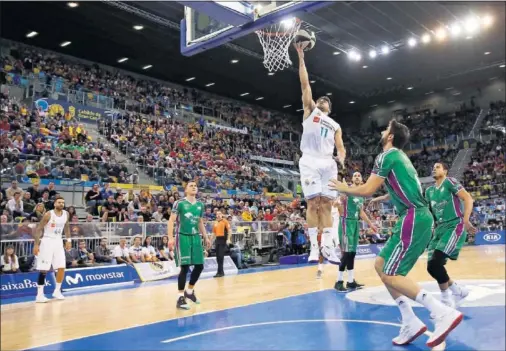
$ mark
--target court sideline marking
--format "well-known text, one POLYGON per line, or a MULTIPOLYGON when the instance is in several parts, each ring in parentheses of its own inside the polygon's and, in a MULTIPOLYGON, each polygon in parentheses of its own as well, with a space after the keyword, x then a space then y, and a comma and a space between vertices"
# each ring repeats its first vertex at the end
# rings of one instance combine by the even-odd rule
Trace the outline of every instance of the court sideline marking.
POLYGON ((213 310, 201 312, 193 314, 185 315, 177 317, 152 322, 140 325, 141 324, 136 324, 128 327, 120 328, 111 330, 68 339, 41 345, 30 346, 26 349, 40 348, 52 345, 78 340, 101 335, 122 331, 139 327, 147 326, 159 323, 164 323, 170 321, 179 319, 184 318, 192 317, 196 315, 202 315, 222 311, 236 309, 259 304, 271 302, 284 299, 316 293, 326 291, 332 291, 335 289, 325 289, 321 290, 316 290, 300 294, 286 295, 288 296, 246 304, 236 306, 219 310, 213 310))

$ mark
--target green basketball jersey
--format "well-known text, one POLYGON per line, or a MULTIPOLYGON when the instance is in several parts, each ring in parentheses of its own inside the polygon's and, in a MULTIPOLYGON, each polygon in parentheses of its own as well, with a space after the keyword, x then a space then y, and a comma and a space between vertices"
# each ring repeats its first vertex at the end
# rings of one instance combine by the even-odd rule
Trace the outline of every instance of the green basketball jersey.
POLYGON ((425 192, 425 197, 429 205, 431 211, 437 222, 444 222, 463 217, 462 205, 457 193, 464 188, 455 178, 446 177, 439 187, 433 185, 427 188, 425 192))
POLYGON ((396 148, 392 148, 376 156, 372 173, 385 179, 385 183, 392 202, 400 215, 404 214, 405 211, 410 208, 419 208, 428 207, 428 204, 423 195, 422 187, 416 171, 407 155, 402 151, 396 148))
POLYGON ((349 195, 347 195, 343 205, 343 212, 342 216, 345 218, 350 219, 354 219, 358 220, 360 217, 360 213, 363 206, 364 201, 364 197, 357 197, 349 195))
POLYGON ((199 235, 199 221, 203 216, 205 207, 203 203, 199 201, 192 203, 185 198, 175 202, 173 206, 172 212, 178 214, 178 227, 177 234, 190 235, 199 235))

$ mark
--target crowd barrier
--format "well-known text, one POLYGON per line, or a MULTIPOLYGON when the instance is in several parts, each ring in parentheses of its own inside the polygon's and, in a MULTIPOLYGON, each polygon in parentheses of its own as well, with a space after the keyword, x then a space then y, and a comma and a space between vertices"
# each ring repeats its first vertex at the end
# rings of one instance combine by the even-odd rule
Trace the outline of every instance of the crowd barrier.
MULTIPOLYGON (((377 256, 384 246, 384 244, 367 244, 365 245, 358 245, 356 255, 356 259, 360 259, 373 258, 377 256)), ((308 259, 308 254, 304 254, 300 255, 292 255, 280 257, 279 261, 281 265, 299 264, 303 264, 307 263, 308 259)), ((341 253, 339 249, 337 249, 337 253, 340 258, 341 253)))
POLYGON ((500 230, 496 231, 481 231, 475 234, 475 240, 474 244, 477 245, 491 245, 502 244, 502 245, 506 244, 506 230, 500 230))

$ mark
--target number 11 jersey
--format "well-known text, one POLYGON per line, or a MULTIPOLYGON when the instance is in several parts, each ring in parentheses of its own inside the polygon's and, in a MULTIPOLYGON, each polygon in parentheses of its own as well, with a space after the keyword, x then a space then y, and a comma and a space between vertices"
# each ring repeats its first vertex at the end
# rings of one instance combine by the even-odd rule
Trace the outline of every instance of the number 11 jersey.
POLYGON ((316 107, 308 118, 303 121, 303 133, 302 133, 300 149, 303 155, 309 155, 320 158, 332 158, 335 146, 335 133, 340 127, 340 125, 316 107))

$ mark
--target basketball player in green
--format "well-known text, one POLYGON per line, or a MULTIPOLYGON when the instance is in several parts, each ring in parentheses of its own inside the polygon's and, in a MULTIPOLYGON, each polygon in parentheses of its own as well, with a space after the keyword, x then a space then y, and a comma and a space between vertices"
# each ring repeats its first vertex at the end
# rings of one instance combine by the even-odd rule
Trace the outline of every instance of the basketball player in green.
POLYGON ((471 196, 455 178, 447 177, 448 167, 445 163, 435 163, 432 173, 436 183, 426 189, 425 196, 436 222, 436 226, 433 237, 428 248, 428 258, 427 271, 438 283, 441 290, 442 302, 447 305, 453 307, 457 306, 470 293, 465 287, 459 285, 449 277, 445 267, 447 259, 456 260, 465 241, 467 232, 473 234, 477 231, 470 222, 470 218, 473 208, 473 200, 471 196), (462 202, 465 206, 462 212, 462 202), (453 298, 449 296, 451 291, 453 298))
MULTIPOLYGON (((345 292, 363 287, 363 285, 356 282, 354 278, 354 264, 357 246, 359 241, 360 225, 359 219, 364 220, 373 231, 377 232, 376 228, 363 209, 364 199, 365 198, 342 194, 340 198, 339 212, 341 216, 338 229, 339 240, 342 252, 341 261, 338 272, 338 278, 334 288, 339 292, 345 292), (348 283, 344 288, 343 277, 346 268, 348 272, 348 283)), ((352 179, 352 186, 358 186, 363 183, 362 176, 359 172, 354 172, 352 179)))
POLYGON ((185 299, 188 299, 197 304, 200 303, 195 294, 194 287, 200 276, 204 268, 204 249, 202 245, 202 239, 203 237, 208 250, 211 246, 203 221, 203 217, 205 210, 205 205, 196 199, 198 190, 196 182, 191 181, 186 184, 185 191, 186 197, 174 203, 171 215, 168 222, 168 237, 170 246, 174 245, 174 225, 176 221, 178 222, 175 246, 175 257, 177 266, 180 267, 180 273, 178 279, 178 288, 179 292, 176 307, 180 309, 189 309, 190 307, 185 299), (189 269, 192 264, 194 266, 190 277, 190 281, 187 289, 185 290, 187 276, 189 269))
POLYGON ((402 326, 399 335, 392 340, 395 345, 409 344, 428 329, 424 324, 414 313, 408 298, 416 301, 428 309, 434 319, 435 328, 426 345, 432 348, 442 343, 447 336, 463 319, 462 313, 440 302, 429 293, 421 288, 406 276, 412 268, 431 240, 434 221, 427 202, 423 196, 422 189, 417 173, 407 155, 401 150, 409 140, 409 129, 404 125, 393 119, 382 133, 381 143, 384 151, 376 157, 372 173, 364 185, 350 187, 334 178, 329 185, 332 189, 349 195, 365 197, 372 196, 384 183, 399 216, 399 220, 395 226, 392 235, 376 259, 375 268, 383 283, 399 307, 402 318, 402 326))

